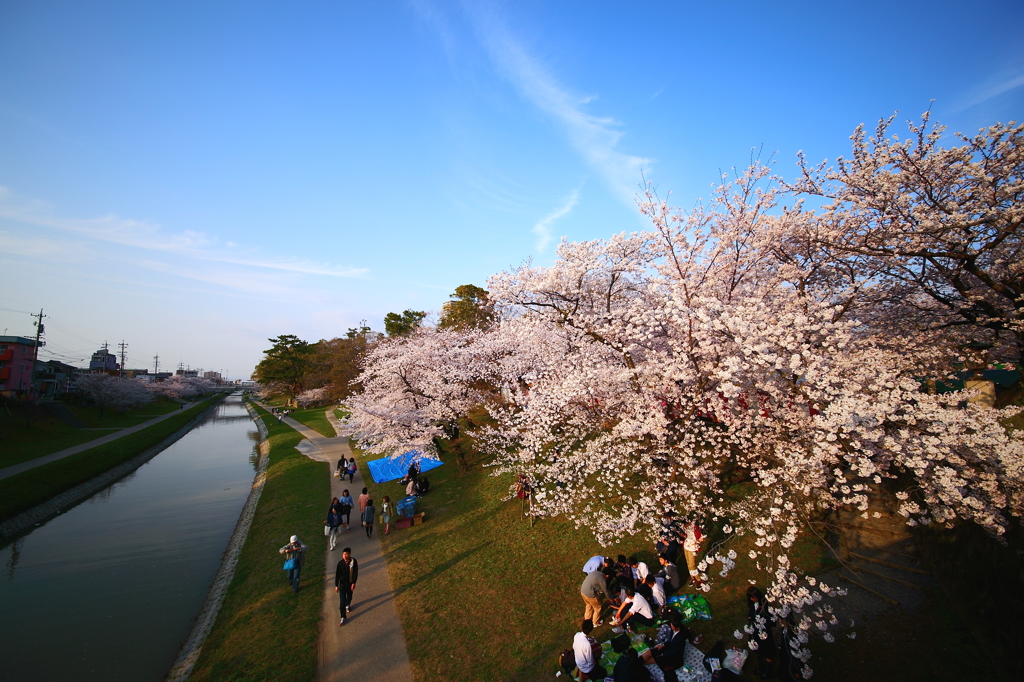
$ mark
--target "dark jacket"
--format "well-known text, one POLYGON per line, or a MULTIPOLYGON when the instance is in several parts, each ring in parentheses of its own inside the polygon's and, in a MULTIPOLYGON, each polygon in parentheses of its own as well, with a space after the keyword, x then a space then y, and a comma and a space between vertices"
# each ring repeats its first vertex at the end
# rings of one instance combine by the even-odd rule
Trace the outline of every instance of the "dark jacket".
POLYGON ((356 584, 358 575, 358 562, 354 557, 350 557, 349 562, 341 560, 337 564, 335 580, 335 587, 339 587, 342 585, 350 586, 356 584))
POLYGON ((340 525, 340 518, 342 505, 340 503, 332 503, 329 507, 326 523, 329 527, 334 528, 340 525))
POLYGON ((652 679, 649 671, 636 654, 634 650, 630 649, 617 660, 613 670, 613 675, 615 682, 648 682, 652 679), (632 655, 628 651, 633 651, 632 655))
POLYGON ((756 653, 759 658, 772 658, 776 650, 773 632, 773 617, 769 612, 763 599, 757 602, 753 602, 748 599, 748 623, 753 628, 754 634, 750 637, 758 642, 756 653), (766 633, 766 638, 762 639, 760 635, 766 633), (758 619, 763 619, 763 624, 758 623, 758 619))
POLYGON ((681 667, 685 661, 685 648, 688 637, 686 629, 682 629, 673 633, 671 638, 664 644, 660 650, 656 649, 654 653, 656 661, 661 668, 666 668, 675 669, 681 667))
POLYGON ((375 507, 369 504, 365 509, 362 515, 362 520, 366 525, 371 526, 374 524, 374 518, 376 511, 375 507))

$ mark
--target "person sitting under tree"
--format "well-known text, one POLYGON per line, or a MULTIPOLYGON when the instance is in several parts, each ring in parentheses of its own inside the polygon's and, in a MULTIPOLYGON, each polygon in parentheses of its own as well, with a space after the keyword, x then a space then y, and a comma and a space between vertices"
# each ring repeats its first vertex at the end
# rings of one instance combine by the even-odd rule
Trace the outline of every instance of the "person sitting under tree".
POLYGON ((649 627, 655 624, 655 617, 649 602, 640 594, 630 587, 625 587, 625 600, 616 613, 616 624, 631 631, 635 626, 642 627, 649 627), (628 607, 628 612, 624 615, 622 614, 628 607))

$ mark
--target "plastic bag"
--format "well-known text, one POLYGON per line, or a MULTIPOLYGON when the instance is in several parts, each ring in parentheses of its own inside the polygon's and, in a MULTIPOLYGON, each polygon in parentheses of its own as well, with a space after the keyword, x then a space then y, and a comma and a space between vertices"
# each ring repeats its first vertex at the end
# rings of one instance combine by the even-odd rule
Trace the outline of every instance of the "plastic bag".
POLYGON ((729 648, 726 653, 722 663, 723 667, 738 675, 742 674, 742 670, 748 655, 746 650, 735 648, 729 648))

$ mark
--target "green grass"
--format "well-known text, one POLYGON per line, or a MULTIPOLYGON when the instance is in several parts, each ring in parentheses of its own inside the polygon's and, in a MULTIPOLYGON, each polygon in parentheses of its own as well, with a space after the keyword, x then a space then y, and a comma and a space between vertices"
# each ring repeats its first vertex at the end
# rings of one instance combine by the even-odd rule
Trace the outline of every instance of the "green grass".
POLYGON ((87 428, 124 428, 135 426, 148 419, 181 409, 181 403, 162 397, 158 397, 151 402, 136 408, 125 410, 120 412, 107 408, 102 411, 102 419, 100 415, 100 409, 93 405, 78 405, 70 403, 65 403, 66 407, 76 416, 85 423, 87 428))
POLYGON ((23 419, 16 414, 12 415, 0 408, 0 468, 10 466, 74 446, 114 433, 116 429, 138 425, 148 419, 179 409, 178 403, 164 399, 160 399, 140 408, 125 411, 122 415, 108 409, 102 422, 98 420, 98 410, 94 407, 83 407, 70 404, 64 405, 86 423, 87 427, 112 427, 112 430, 93 431, 75 429, 41 409, 40 414, 46 415, 26 428, 23 419))
POLYGON ((336 436, 335 430, 326 417, 326 407, 315 407, 317 408, 298 409, 289 414, 288 416, 311 428, 320 434, 326 437, 332 438, 336 436))
POLYGON ((76 486, 113 467, 126 461, 155 445, 183 426, 209 405, 209 401, 203 401, 190 409, 147 428, 110 442, 30 470, 0 481, 0 520, 6 520, 76 486))
POLYGON ((242 681, 311 682, 316 679, 318 642, 326 541, 322 531, 324 505, 319 502, 330 497, 330 477, 327 463, 311 461, 293 448, 303 437, 285 424, 279 424, 263 410, 256 408, 269 430, 270 458, 266 481, 249 534, 223 605, 190 679, 194 681, 242 681), (281 567, 284 558, 277 551, 295 533, 309 547, 299 593, 293 594, 281 567))
POLYGON ((93 440, 111 433, 111 431, 89 431, 79 430, 65 424, 54 417, 48 417, 33 423, 29 429, 24 426, 24 421, 16 416, 10 417, 6 411, 0 410, 0 468, 10 466, 93 440))

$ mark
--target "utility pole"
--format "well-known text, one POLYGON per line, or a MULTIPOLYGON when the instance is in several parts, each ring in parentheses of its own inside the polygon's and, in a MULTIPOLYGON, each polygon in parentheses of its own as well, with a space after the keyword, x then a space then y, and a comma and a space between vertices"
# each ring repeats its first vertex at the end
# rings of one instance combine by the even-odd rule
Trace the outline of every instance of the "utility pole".
POLYGON ((45 330, 42 321, 45 316, 41 307, 39 315, 31 315, 37 318, 36 325, 36 332, 34 349, 30 372, 29 383, 29 395, 35 395, 35 385, 34 381, 35 375, 35 369, 38 357, 41 336, 45 330))
POLYGON ((123 339, 120 344, 118 344, 121 351, 121 361, 120 365, 119 376, 123 378, 124 376, 124 372, 125 350, 128 344, 126 344, 123 339))
POLYGON ((158 374, 159 360, 159 354, 154 355, 154 374, 158 374))

